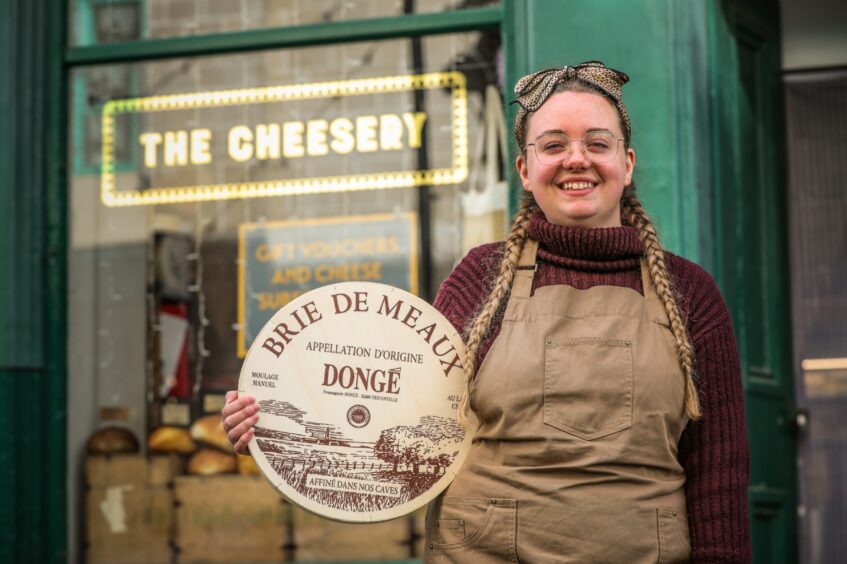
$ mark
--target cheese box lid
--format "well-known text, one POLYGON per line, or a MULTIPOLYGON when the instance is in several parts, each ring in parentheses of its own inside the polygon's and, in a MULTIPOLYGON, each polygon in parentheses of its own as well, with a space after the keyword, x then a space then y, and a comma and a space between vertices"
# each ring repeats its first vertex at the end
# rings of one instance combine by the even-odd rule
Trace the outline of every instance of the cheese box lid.
POLYGON ((401 517, 428 503, 449 485, 465 458, 473 435, 455 417, 465 382, 462 365, 463 341, 450 322, 421 298, 392 286, 369 282, 344 282, 310 291, 281 308, 255 337, 240 371, 239 394, 254 395, 261 410, 249 448, 260 470, 288 500, 320 516, 344 522, 376 522, 401 517))

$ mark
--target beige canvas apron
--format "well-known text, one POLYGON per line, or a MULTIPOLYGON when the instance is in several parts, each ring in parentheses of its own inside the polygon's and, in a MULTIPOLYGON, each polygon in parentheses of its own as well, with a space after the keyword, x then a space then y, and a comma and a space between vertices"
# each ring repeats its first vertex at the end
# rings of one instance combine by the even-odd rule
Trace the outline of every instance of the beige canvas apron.
POLYGON ((530 297, 537 247, 535 240, 526 242, 499 335, 482 364, 471 391, 471 402, 481 421, 470 454, 449 489, 429 506, 424 562, 586 562, 595 563, 686 562, 690 551, 684 492, 685 475, 677 459, 677 444, 687 421, 683 408, 684 386, 667 317, 642 260, 641 268, 644 296, 629 288, 598 286, 584 291, 561 285, 541 287, 530 297))

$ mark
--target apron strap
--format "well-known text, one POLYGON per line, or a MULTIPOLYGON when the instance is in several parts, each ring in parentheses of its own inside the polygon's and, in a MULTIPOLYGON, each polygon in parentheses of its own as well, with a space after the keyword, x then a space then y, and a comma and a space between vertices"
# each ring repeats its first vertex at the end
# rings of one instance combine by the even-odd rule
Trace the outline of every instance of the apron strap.
POLYGON ((517 266, 511 290, 510 297, 525 298, 529 298, 531 291, 534 275, 537 269, 537 263, 536 258, 538 246, 538 242, 531 239, 527 239, 523 247, 517 266))
POLYGON ((662 303, 658 295, 651 279, 647 262, 645 257, 640 258, 640 267, 643 291, 644 298, 656 301, 662 303))

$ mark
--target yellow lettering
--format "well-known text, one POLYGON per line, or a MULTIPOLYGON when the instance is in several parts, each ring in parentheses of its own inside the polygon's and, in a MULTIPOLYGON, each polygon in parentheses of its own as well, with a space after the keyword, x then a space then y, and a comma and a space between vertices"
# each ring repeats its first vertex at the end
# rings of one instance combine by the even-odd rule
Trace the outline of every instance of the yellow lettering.
POLYGON ((164 141, 164 162, 166 166, 184 165, 188 164, 188 132, 180 129, 179 131, 165 132, 164 141))
POLYGON ((331 279, 331 266, 326 264, 319 264, 315 269, 315 280, 321 283, 325 283, 331 279))
POLYGON ((356 147, 358 152, 373 152, 378 149, 377 138, 377 120, 376 116, 360 116, 356 118, 356 147))
POLYGON ((140 135, 139 140, 144 147, 144 163, 147 168, 154 168, 157 164, 157 145, 161 143, 163 137, 158 133, 153 132, 151 133, 147 133, 140 135))
POLYGON ((348 154, 355 148, 355 140, 352 134, 353 124, 348 118, 337 118, 330 123, 329 129, 333 139, 330 143, 330 146, 334 152, 341 154, 348 154))
POLYGON ((399 116, 395 114, 385 114, 380 116, 380 148, 383 150, 396 150, 403 149, 402 139, 404 131, 404 126, 403 122, 399 116))
POLYGON ((212 135, 210 129, 195 129, 191 131, 191 164, 207 164, 211 162, 210 143, 212 135))
POLYGON ((411 113, 407 112, 402 114, 402 117, 408 130, 410 148, 420 148, 422 139, 422 130, 427 117, 426 112, 421 112, 411 113))
POLYGON ((253 154, 253 147, 252 143, 253 137, 252 131, 247 126, 235 126, 229 130, 228 139, 228 152, 230 157, 234 160, 240 162, 244 162, 252 158, 253 154))
POLYGON ((296 291, 264 292, 258 293, 259 311, 269 310, 277 310, 289 303, 291 301, 304 294, 304 291, 294 290, 296 291))
POLYGON ((328 154, 329 150, 327 144, 327 134, 328 122, 325 120, 312 120, 307 123, 307 154, 315 156, 324 155, 328 154))
POLYGON ((369 262, 344 263, 340 264, 321 264, 316 267, 314 273, 315 280, 320 283, 328 283, 332 282, 356 280, 360 281, 377 280, 382 280, 382 263, 377 261, 369 262))
POLYGON ((259 262, 267 262, 273 259, 273 255, 272 248, 267 244, 258 244, 255 250, 255 254, 256 258, 259 262))
POLYGON ((308 283, 311 278, 311 270, 305 266, 300 266, 298 267, 288 267, 284 269, 280 268, 276 269, 272 278, 271 283, 275 285, 282 284, 296 283, 302 285, 308 283))
POLYGON ((271 124, 261 124, 256 127, 256 139, 255 143, 256 149, 256 158, 261 160, 270 159, 280 159, 280 128, 278 124, 273 123, 271 124))
POLYGON ((301 122, 287 122, 283 124, 283 155, 287 158, 303 157, 304 153, 303 140, 304 124, 301 122))

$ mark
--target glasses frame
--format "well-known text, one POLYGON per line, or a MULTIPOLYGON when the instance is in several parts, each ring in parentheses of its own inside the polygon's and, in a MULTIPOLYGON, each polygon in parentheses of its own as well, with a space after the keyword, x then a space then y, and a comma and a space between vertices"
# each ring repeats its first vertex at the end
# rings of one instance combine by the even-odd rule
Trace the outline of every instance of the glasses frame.
POLYGON ((613 133, 609 136, 616 141, 613 155, 606 160, 597 160, 593 158, 587 149, 584 139, 594 133, 590 133, 580 138, 572 139, 564 134, 555 134, 565 138, 569 141, 566 150, 562 152, 562 158, 553 163, 547 163, 543 162, 538 152, 537 146, 537 142, 540 138, 554 134, 549 133, 536 137, 534 141, 525 145, 524 153, 526 153, 528 147, 533 146, 533 150, 539 163, 545 166, 557 166, 569 159, 573 154, 573 144, 578 141, 583 156, 588 160, 596 164, 603 164, 611 162, 616 158, 619 151, 619 142, 625 142, 625 138, 615 137, 613 133))

